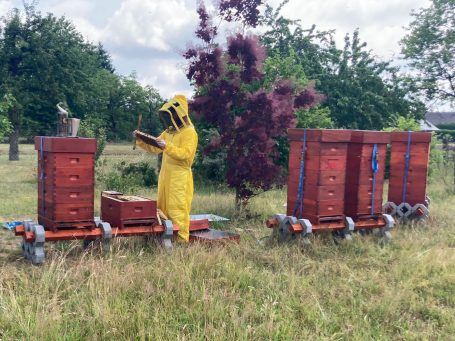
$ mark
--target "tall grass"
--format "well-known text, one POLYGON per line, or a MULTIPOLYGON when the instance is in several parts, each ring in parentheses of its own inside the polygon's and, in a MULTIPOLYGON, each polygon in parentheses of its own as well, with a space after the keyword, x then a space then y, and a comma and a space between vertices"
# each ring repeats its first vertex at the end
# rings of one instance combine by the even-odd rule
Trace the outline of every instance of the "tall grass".
MULTIPOLYGON (((240 231, 243 240, 239 243, 222 246, 186 245, 176 244, 173 252, 167 253, 154 243, 139 238, 114 240, 108 253, 95 249, 84 251, 78 241, 46 246, 46 264, 36 268, 23 260, 17 246, 19 242, 4 230, 0 234, 0 339, 81 339, 220 340, 288 340, 325 339, 329 340, 452 339, 455 331, 455 256, 454 197, 449 196, 441 183, 435 180, 430 187, 432 218, 426 225, 399 226, 393 233, 394 242, 382 247, 373 236, 357 237, 349 244, 334 244, 329 235, 316 236, 310 249, 297 244, 258 243, 258 239, 271 233, 263 225, 264 217, 284 210, 285 192, 279 189, 253 198, 250 215, 235 216, 233 193, 206 188, 195 193, 194 213, 210 212, 228 216, 233 219, 224 228, 240 231)), ((36 187, 34 176, 35 156, 30 146, 23 146, 22 162, 8 163, 0 145, 0 164, 1 186, 4 196, 0 209, 1 219, 34 218, 36 202, 36 187)), ((130 151, 130 146, 107 146, 108 167, 123 158, 138 159, 149 156, 130 151)), ((153 195, 153 190, 143 188, 143 194, 153 195)))

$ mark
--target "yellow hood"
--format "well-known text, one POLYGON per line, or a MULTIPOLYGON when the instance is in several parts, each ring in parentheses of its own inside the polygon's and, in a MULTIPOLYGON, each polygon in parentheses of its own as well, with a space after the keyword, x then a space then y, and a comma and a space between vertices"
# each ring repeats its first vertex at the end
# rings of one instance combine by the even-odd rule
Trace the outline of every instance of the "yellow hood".
POLYGON ((166 103, 161 107, 160 112, 169 114, 169 120, 165 121, 171 121, 173 126, 175 130, 179 131, 182 126, 179 126, 173 118, 173 114, 178 116, 182 123, 185 128, 192 125, 191 119, 190 119, 188 111, 188 103, 186 97, 183 95, 175 95, 170 101, 166 103))

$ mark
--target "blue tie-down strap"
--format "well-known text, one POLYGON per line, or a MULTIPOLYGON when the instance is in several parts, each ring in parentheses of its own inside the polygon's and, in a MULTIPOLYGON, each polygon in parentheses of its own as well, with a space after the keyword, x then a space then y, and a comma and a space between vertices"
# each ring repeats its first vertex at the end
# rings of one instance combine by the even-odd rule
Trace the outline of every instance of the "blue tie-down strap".
POLYGON ((372 183, 372 187, 371 208, 371 215, 375 214, 374 213, 374 205, 376 186, 376 175, 379 169, 378 158, 378 148, 377 144, 374 144, 373 148, 372 155, 371 167, 373 176, 372 183))
POLYGON ((294 216, 300 218, 301 218, 303 212, 304 190, 305 165, 306 140, 307 138, 307 131, 308 130, 304 129, 303 144, 302 143, 301 158, 299 176, 299 180, 298 191, 296 199, 296 203, 294 211, 294 216))
POLYGON ((11 221, 13 222, 8 222, 2 223, 2 227, 9 230, 13 230, 15 227, 23 224, 23 222, 19 221, 11 221))
POLYGON ((408 137, 406 154, 405 159, 405 168, 404 175, 403 186, 402 201, 403 203, 406 202, 407 190, 407 181, 409 169, 410 158, 411 138, 411 131, 408 131, 408 137))

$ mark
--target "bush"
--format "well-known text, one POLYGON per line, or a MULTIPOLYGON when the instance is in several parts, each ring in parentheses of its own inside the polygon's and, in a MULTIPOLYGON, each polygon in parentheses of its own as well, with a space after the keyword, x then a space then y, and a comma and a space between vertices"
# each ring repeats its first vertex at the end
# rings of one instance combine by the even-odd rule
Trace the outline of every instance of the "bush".
POLYGON ((112 190, 124 193, 132 193, 140 187, 147 187, 156 186, 158 181, 155 169, 148 162, 144 161, 129 164, 124 161, 116 164, 113 170, 107 173, 98 172, 98 181, 103 184, 103 190, 112 190))
POLYGON ((120 163, 120 169, 122 176, 127 177, 133 177, 137 179, 140 186, 147 186, 145 187, 157 186, 158 180, 156 172, 152 165, 151 165, 146 161, 142 161, 137 163, 133 163, 127 164, 124 161, 120 163))
POLYGON ((435 133, 438 137, 438 138, 442 139, 446 139, 448 135, 449 136, 450 136, 451 141, 455 141, 455 130, 441 129, 442 130, 435 131, 435 133))

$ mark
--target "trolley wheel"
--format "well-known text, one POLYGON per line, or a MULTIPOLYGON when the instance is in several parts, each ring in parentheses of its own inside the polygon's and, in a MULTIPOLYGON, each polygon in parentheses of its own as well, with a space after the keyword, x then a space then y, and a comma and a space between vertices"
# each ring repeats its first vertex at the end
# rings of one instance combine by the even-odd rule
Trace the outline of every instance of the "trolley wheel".
POLYGON ((429 218, 429 209, 423 204, 417 204, 412 207, 412 211, 413 217, 417 218, 417 219, 421 220, 429 218))
POLYGON ((290 225, 297 224, 298 224, 298 221, 296 217, 290 216, 286 216, 284 220, 279 225, 277 230, 279 240, 283 242, 291 241, 296 239, 296 234, 291 233, 290 230, 290 225))
POLYGON ((397 212, 397 205, 393 202, 389 202, 391 201, 387 202, 382 206, 382 213, 389 214, 387 215, 392 215, 392 216, 396 214, 397 212))
POLYGON ((43 263, 45 258, 44 248, 45 238, 45 231, 43 226, 42 225, 34 224, 31 228, 32 232, 34 232, 35 236, 35 240, 31 245, 30 259, 34 265, 38 265, 43 263))
POLYGON ((279 238, 279 230, 282 223, 286 217, 286 215, 282 214, 276 214, 272 217, 274 218, 278 221, 278 225, 272 229, 272 233, 271 237, 275 238, 279 238))
POLYGON ((405 219, 409 218, 409 217, 412 213, 412 208, 410 204, 405 202, 402 202, 397 208, 397 214, 400 218, 405 219))

